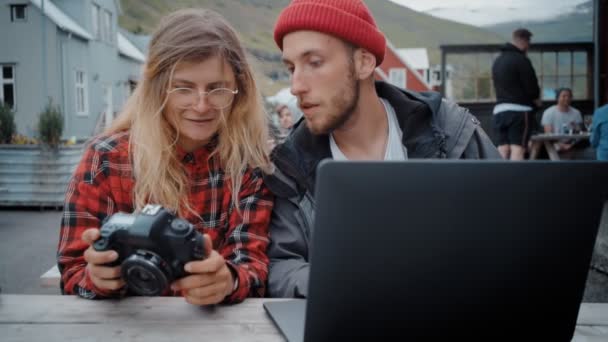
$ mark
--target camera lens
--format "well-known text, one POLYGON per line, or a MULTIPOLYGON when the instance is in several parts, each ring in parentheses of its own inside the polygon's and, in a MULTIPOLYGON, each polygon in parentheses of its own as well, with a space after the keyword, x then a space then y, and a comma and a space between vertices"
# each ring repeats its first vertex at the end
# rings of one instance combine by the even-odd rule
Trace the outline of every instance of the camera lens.
POLYGON ((157 296, 162 294, 167 288, 172 279, 171 270, 163 259, 154 253, 146 250, 139 250, 124 261, 121 267, 122 274, 129 288, 134 292, 143 296, 157 296))

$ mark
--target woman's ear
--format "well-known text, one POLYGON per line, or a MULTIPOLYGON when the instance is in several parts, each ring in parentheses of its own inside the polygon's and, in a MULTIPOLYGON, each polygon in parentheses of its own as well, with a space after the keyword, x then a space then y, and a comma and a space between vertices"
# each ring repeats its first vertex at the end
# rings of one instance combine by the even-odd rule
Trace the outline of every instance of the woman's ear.
POLYGON ((359 79, 363 80, 368 78, 373 75, 376 67, 376 57, 372 53, 365 49, 360 48, 355 51, 354 59, 356 70, 357 75, 359 79))

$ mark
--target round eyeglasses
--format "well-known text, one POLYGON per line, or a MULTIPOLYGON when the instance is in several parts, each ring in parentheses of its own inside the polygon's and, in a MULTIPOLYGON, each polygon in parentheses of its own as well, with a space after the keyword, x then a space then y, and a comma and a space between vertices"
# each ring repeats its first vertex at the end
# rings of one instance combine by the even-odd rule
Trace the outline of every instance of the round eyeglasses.
POLYGON ((216 109, 223 109, 229 106, 233 101, 235 96, 238 92, 238 89, 233 90, 226 88, 217 88, 207 92, 205 91, 198 91, 198 89, 188 88, 176 88, 168 91, 168 93, 177 107, 183 109, 189 109, 197 105, 201 99, 203 95, 206 96, 206 100, 210 106, 216 109))

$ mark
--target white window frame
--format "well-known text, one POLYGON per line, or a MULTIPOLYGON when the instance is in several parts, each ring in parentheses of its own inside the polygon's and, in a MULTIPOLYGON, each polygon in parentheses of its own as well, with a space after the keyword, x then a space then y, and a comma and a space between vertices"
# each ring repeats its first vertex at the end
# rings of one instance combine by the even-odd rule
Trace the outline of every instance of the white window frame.
POLYGON ((16 112, 17 106, 17 95, 15 83, 16 76, 15 71, 15 65, 7 64, 0 64, 0 102, 4 102, 5 97, 4 90, 4 85, 8 84, 12 85, 13 91, 13 105, 11 109, 16 112), (4 68, 8 68, 7 67, 12 69, 12 78, 4 78, 4 68))
POLYGON ((10 6, 11 22, 26 22, 28 17, 28 5, 26 4, 11 4, 10 6), (16 12, 17 7, 23 7, 24 11, 24 17, 22 18, 17 18, 17 10, 16 12))
POLYGON ((75 70, 75 111, 78 116, 89 116, 88 101, 88 90, 87 73, 82 70, 75 70), (82 99, 79 98, 79 91, 82 91, 82 99), (79 82, 79 76, 81 75, 82 83, 79 82), (82 101, 82 109, 79 105, 81 99, 82 101))
POLYGON ((99 40, 101 38, 100 33, 100 6, 94 3, 93 2, 92 7, 91 14, 92 30, 94 37, 99 40))
POLYGON ((388 78, 389 82, 394 85, 400 87, 404 89, 407 87, 407 72, 406 68, 391 68, 389 69, 388 78))

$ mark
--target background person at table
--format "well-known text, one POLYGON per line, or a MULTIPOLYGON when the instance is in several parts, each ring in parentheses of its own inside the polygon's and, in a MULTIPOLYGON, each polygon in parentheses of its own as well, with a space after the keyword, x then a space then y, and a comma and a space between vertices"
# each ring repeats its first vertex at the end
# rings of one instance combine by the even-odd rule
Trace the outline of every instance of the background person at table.
POLYGON ((526 148, 530 137, 537 125, 534 115, 535 110, 540 104, 540 89, 534 68, 526 55, 530 45, 532 33, 526 29, 521 28, 513 31, 511 42, 502 47, 501 53, 494 62, 492 68, 492 75, 497 101, 493 111, 493 126, 498 138, 498 150, 504 159, 517 160, 523 160, 526 148))
POLYGON ((405 160, 409 158, 493 158, 500 159, 500 154, 480 126, 479 121, 465 109, 435 93, 421 94, 404 90, 383 82, 374 82, 374 70, 383 60, 386 47, 385 38, 362 0, 295 0, 281 12, 275 27, 274 38, 282 52, 283 61, 291 74, 291 92, 296 96, 305 118, 298 123, 285 142, 273 150, 273 160, 277 168, 274 174, 266 178, 267 184, 277 197, 271 223, 269 294, 276 297, 301 297, 307 294, 310 240, 315 207, 314 188, 316 167, 322 159, 331 158, 338 160, 405 160))
POLYGON ((597 160, 604 161, 608 161, 608 104, 607 104, 595 110, 593 117, 593 121, 592 125, 590 142, 592 147, 596 149, 596 154, 597 160))
POLYGON ((152 38, 142 78, 120 117, 104 134, 92 139, 68 186, 57 254, 62 280, 62 291, 67 294, 76 294, 88 298, 125 296, 125 283, 120 277, 120 266, 108 267, 103 265, 117 259, 115 251, 97 252, 89 245, 99 237, 98 227, 105 218, 118 211, 129 212, 141 209, 147 203, 161 204, 194 224, 196 229, 206 234, 208 259, 188 263, 184 269, 192 274, 174 282, 172 294, 182 294, 189 303, 200 305, 241 301, 248 296, 264 296, 267 273, 268 224, 273 202, 272 196, 263 183, 262 171, 268 171, 270 164, 266 149, 267 123, 260 96, 244 51, 234 31, 222 17, 212 11, 200 10, 181 10, 164 18, 152 38))
MULTIPOLYGON (((571 106, 572 98, 572 91, 568 88, 561 88, 557 90, 556 95, 557 104, 554 105, 546 109, 543 114, 541 121, 545 133, 568 133, 571 130, 577 133, 583 130, 583 120, 580 111, 571 106), (564 126, 568 131, 564 132, 564 126)), ((577 142, 570 140, 565 140, 556 144, 556 149, 559 151, 567 151, 573 148, 577 142)))

